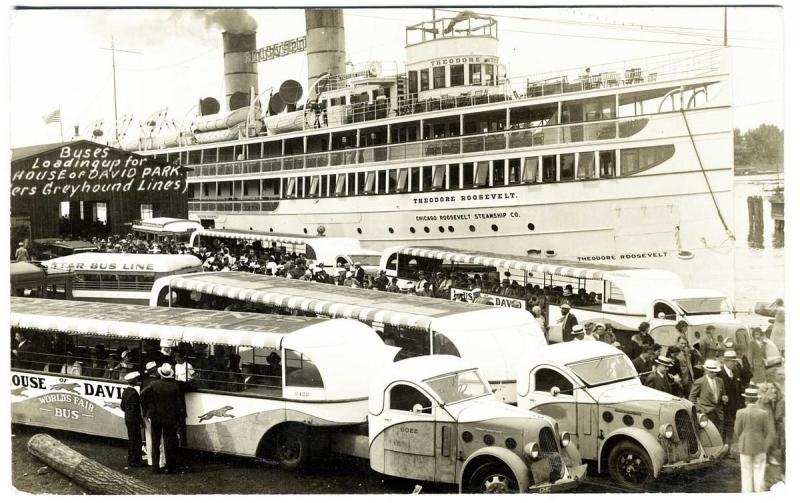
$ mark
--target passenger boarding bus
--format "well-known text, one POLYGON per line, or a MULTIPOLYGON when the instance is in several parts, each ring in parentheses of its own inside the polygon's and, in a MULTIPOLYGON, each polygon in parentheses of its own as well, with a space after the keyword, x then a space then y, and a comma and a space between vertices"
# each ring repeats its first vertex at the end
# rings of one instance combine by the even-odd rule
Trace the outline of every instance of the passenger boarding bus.
POLYGON ((200 222, 192 220, 164 217, 153 218, 134 221, 132 227, 132 232, 135 237, 141 238, 150 241, 156 241, 173 240, 178 243, 188 243, 194 232, 203 229, 203 227, 200 222))
POLYGON ((185 396, 187 446, 193 449, 277 460, 288 469, 307 459, 310 447, 307 434, 309 429, 365 423, 369 382, 365 378, 391 362, 397 348, 387 347, 367 325, 350 320, 333 320, 249 313, 215 312, 128 305, 117 306, 111 311, 105 304, 75 301, 11 298, 11 331, 25 334, 34 348, 12 359, 12 422, 115 438, 127 438, 123 412, 120 408, 124 372, 143 369, 146 362, 156 358, 166 340, 185 354, 196 372, 194 386, 185 396), (118 358, 125 350, 134 355, 123 371, 118 358))
POLYGON ((547 345, 545 337, 532 315, 524 310, 496 307, 425 297, 412 296, 238 272, 218 272, 165 277, 155 282, 149 304, 210 309, 254 310, 268 312, 354 319, 365 323, 377 330, 386 343, 401 347, 398 359, 431 354, 446 354, 462 357, 480 367, 487 377, 496 395, 504 402, 515 403, 517 364, 521 349, 547 345))
POLYGON ((70 271, 74 273, 73 285, 73 297, 77 300, 137 304, 146 305, 155 280, 168 275, 202 271, 202 264, 197 257, 187 254, 132 254, 110 253, 83 253, 52 259, 41 264, 49 271, 70 271))
POLYGON ((381 252, 362 248, 358 239, 280 233, 230 229, 202 229, 193 233, 190 242, 190 246, 197 247, 217 243, 216 247, 223 246, 229 247, 233 255, 243 255, 251 248, 275 248, 291 253, 304 254, 312 264, 324 266, 329 273, 347 263, 351 266, 359 262, 368 274, 378 273, 381 252))
POLYGON ((548 339, 552 342, 561 342, 560 305, 565 302, 571 305, 571 311, 580 323, 592 321, 610 324, 615 330, 631 333, 636 332, 640 323, 646 321, 650 323, 653 336, 660 345, 672 345, 678 334, 674 327, 680 319, 688 322, 690 334, 703 334, 709 325, 714 325, 720 343, 729 338, 735 341, 737 331, 747 331, 746 326, 735 317, 732 303, 726 294, 715 290, 686 288, 678 275, 670 271, 555 259, 529 257, 469 251, 438 247, 398 247, 385 250, 381 264, 390 276, 415 277, 420 270, 430 273, 483 268, 498 278, 500 274, 518 282, 528 295, 533 292, 549 292, 546 316, 550 327, 548 339), (569 291, 573 294, 565 296, 560 293, 569 291))

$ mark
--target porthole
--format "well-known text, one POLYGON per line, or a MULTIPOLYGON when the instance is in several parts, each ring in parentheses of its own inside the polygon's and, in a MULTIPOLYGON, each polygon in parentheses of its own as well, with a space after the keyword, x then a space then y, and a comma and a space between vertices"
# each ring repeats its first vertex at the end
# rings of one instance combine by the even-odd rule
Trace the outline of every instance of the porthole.
POLYGON ((471 232, 475 232, 475 226, 470 224, 469 229, 471 232))
POLYGON ((530 231, 534 231, 535 229, 535 225, 532 223, 528 223, 527 226, 530 231))
POLYGON ((634 422, 634 420, 632 416, 625 414, 622 419, 623 423, 627 426, 632 426, 634 422))
POLYGON ((495 442, 495 440, 493 436, 489 434, 485 434, 483 438, 484 443, 488 446, 492 446, 495 442))
POLYGON ((495 232, 499 231, 498 230, 498 226, 496 224, 492 224, 491 227, 491 229, 495 232))
POLYGON ((307 228, 303 228, 303 232, 304 234, 308 234, 307 228))
POLYGON ((410 227, 410 231, 412 234, 416 232, 415 228, 414 227, 410 227))
POLYGON ((505 444, 507 448, 512 450, 516 448, 517 444, 515 440, 512 438, 507 438, 505 442, 505 444))
POLYGON ((647 418, 643 420, 643 426, 647 429, 653 429, 654 425, 654 422, 649 418, 647 418))
POLYGON ((425 225, 424 229, 423 229, 425 233, 429 233, 430 232, 430 228, 426 226, 425 225))
POLYGON ((603 411, 602 417, 604 421, 610 423, 613 419, 613 415, 611 412, 607 411, 605 411, 604 413, 603 411))
POLYGON ((473 436, 471 432, 467 431, 464 431, 462 434, 462 440, 467 443, 471 442, 473 440, 473 436))
POLYGON ((448 226, 448 231, 452 233, 453 233, 455 229, 454 228, 453 226, 448 226))
POLYGON ((445 232, 445 228, 443 226, 439 226, 438 230, 439 230, 440 233, 444 233, 445 232))
POLYGON ((394 229, 391 227, 389 227, 388 230, 390 234, 393 234, 394 233, 394 229))
POLYGON ((273 228, 270 228, 269 231, 270 233, 274 232, 273 228))
POLYGON ((357 229, 357 233, 360 234, 362 234, 362 230, 359 226, 357 229))

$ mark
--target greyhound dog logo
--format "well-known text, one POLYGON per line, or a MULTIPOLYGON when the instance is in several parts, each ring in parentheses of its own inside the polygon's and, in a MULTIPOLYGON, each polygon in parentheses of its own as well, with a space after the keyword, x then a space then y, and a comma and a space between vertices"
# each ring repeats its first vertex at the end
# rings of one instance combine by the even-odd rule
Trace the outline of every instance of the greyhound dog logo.
POLYGON ((24 393, 28 390, 27 389, 26 387, 19 387, 21 388, 12 389, 10 393, 14 396, 28 397, 29 396, 24 393))
POLYGON ((235 418, 235 416, 227 412, 234 408, 230 406, 225 406, 220 408, 210 411, 202 415, 198 416, 200 422, 207 421, 214 417, 218 417, 222 418, 224 417, 235 418))
POLYGON ((57 383, 59 384, 54 384, 50 386, 50 390, 57 391, 63 390, 69 392, 78 394, 77 387, 78 389, 81 383, 57 383))
POLYGON ((115 408, 119 409, 120 408, 120 404, 116 402, 114 402, 104 401, 104 406, 110 408, 115 408))

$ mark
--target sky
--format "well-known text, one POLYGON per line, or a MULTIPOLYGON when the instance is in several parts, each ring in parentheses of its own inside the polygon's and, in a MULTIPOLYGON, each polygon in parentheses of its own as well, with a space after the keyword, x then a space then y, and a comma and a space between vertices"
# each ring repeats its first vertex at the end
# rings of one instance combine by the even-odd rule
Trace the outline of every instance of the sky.
MULTIPOLYGON (((10 10, 9 43, 10 143, 11 147, 60 141, 59 124, 46 125, 41 116, 60 108, 64 137, 69 139, 76 123, 84 136, 101 120, 107 135, 113 127, 114 105, 110 44, 113 37, 116 49, 116 85, 118 117, 131 116, 134 130, 149 115, 167 106, 169 116, 178 124, 189 124, 199 99, 210 95, 223 103, 222 45, 219 26, 207 22, 209 10, 82 9, 74 10, 10 10)), ((492 14, 499 20, 499 60, 507 66, 510 77, 595 66, 605 63, 722 46, 724 10, 720 7, 572 8, 469 8, 476 12, 492 14)), ((783 9, 776 7, 728 7, 728 31, 732 57, 733 125, 745 131, 766 122, 784 126, 783 82, 783 9)), ((432 8, 344 9, 347 57, 355 64, 379 60, 385 70, 403 69, 406 26, 432 18, 432 8)), ((261 47, 306 34, 303 9, 247 9, 258 25, 257 46, 261 47)), ((306 83, 307 70, 304 52, 258 64, 261 92, 290 78, 306 83)), ((452 11, 437 10, 438 15, 452 15, 452 11)))

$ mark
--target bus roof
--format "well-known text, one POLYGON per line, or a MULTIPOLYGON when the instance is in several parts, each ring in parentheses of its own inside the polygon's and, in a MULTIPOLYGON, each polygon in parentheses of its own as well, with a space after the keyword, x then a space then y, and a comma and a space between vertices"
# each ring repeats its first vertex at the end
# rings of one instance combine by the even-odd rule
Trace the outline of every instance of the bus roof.
POLYGON ((311 244, 322 240, 351 245, 350 248, 360 248, 358 240, 353 238, 341 238, 321 236, 310 236, 301 234, 279 233, 260 231, 233 229, 200 229, 191 237, 194 242, 194 236, 207 237, 214 237, 226 239, 235 239, 259 241, 271 241, 290 244, 311 244))
POLYGON ((166 217, 154 217, 156 218, 146 219, 134 223, 131 230, 146 232, 173 232, 178 233, 193 230, 202 229, 200 222, 192 220, 166 217))
POLYGON ((12 284, 31 281, 40 281, 44 279, 45 275, 45 271, 34 264, 27 262, 12 262, 9 268, 10 278, 12 284))
POLYGON ((634 267, 592 263, 559 259, 541 258, 533 258, 524 256, 454 249, 443 247, 432 246, 423 248, 415 247, 402 247, 398 249, 398 253, 412 256, 438 259, 445 262, 449 261, 495 267, 499 269, 511 269, 523 271, 545 273, 569 277, 602 280, 612 276, 617 277, 624 275, 623 271, 640 270, 634 267))
POLYGON ((95 271, 109 273, 122 273, 142 271, 155 272, 174 272, 184 268, 195 267, 201 268, 202 264, 198 258, 189 254, 138 254, 116 253, 81 253, 52 259, 42 263, 46 268, 53 269, 83 271, 95 271))
POLYGON ((351 288, 241 272, 218 272, 181 275, 169 279, 170 285, 176 288, 200 291, 238 300, 310 311, 336 318, 353 318, 368 323, 376 322, 397 326, 411 326, 427 330, 435 319, 457 314, 497 308, 493 306, 463 303, 428 297, 419 297, 362 289, 351 288))

